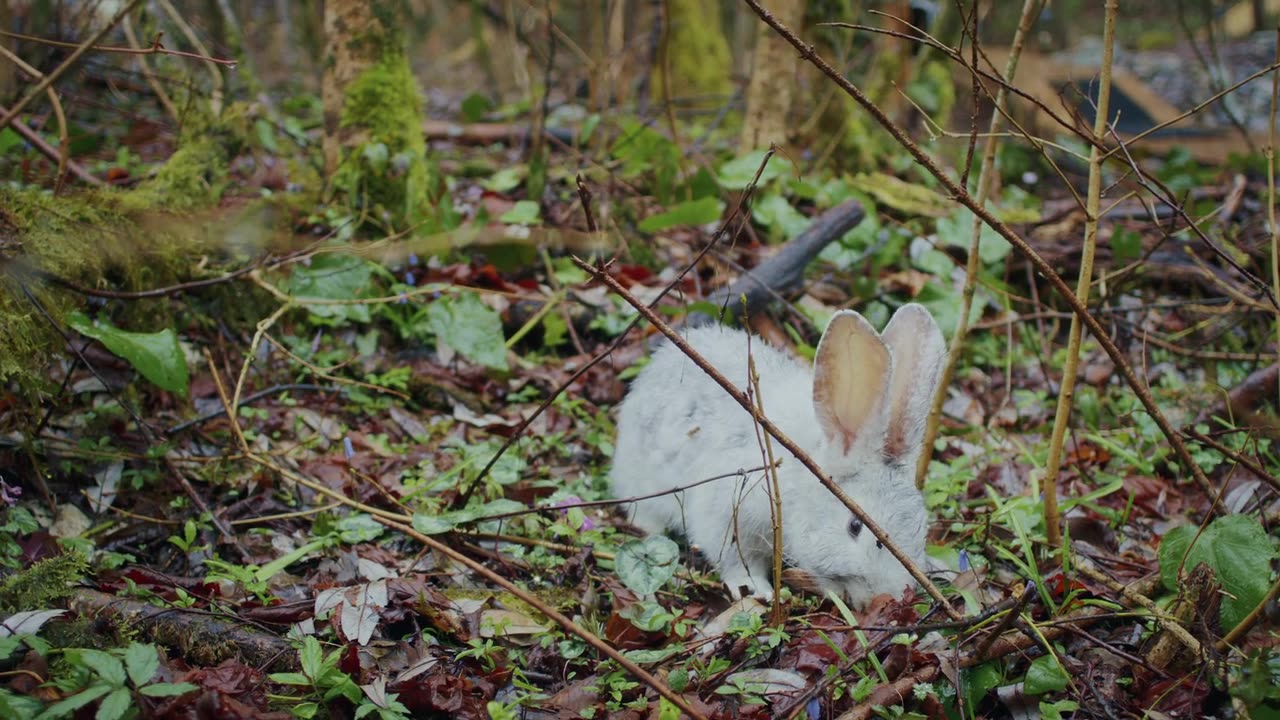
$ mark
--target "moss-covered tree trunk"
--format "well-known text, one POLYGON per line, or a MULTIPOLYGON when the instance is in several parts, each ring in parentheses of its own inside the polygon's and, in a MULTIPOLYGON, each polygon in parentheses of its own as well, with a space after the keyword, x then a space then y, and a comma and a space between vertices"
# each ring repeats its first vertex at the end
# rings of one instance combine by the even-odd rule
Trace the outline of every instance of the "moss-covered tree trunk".
MULTIPOLYGON (((792 89, 795 85, 798 58, 793 48, 763 22, 758 22, 749 84, 746 99, 746 113, 740 137, 740 147, 743 152, 769 146, 772 142, 783 145, 787 139, 788 117, 792 100, 792 89)), ((773 13, 785 26, 799 29, 804 21, 805 0, 778 0, 770 6, 773 13)))
POLYGON ((719 99, 711 103, 709 96, 725 95, 733 89, 730 79, 731 53, 721 25, 718 4, 715 0, 667 0, 665 6, 669 14, 665 19, 663 39, 656 62, 654 76, 657 81, 653 87, 655 100, 660 102, 669 98, 696 99, 707 105, 719 105, 719 99), (670 79, 668 90, 668 72, 670 79))
POLYGON ((336 200, 346 200, 375 222, 394 227, 417 225, 429 216, 428 175, 421 92, 404 51, 402 0, 326 0, 324 9, 325 49, 322 95, 325 128, 324 155, 328 185, 336 200))

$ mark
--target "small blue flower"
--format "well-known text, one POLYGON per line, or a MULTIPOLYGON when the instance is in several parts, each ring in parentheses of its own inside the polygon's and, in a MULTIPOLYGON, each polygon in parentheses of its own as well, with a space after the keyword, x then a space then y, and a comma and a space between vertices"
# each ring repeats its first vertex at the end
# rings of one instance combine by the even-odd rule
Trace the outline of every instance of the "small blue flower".
POLYGON ((419 263, 419 259, 416 253, 411 252, 408 257, 408 262, 411 267, 417 266, 419 263))
POLYGON ((355 454, 352 442, 349 436, 343 438, 344 455, 348 461, 353 458, 355 454))
POLYGON ((406 294, 402 293, 398 299, 398 304, 408 304, 408 298, 406 294))
POLYGON ((412 271, 410 271, 405 273, 404 283, 411 286, 416 286, 416 279, 412 271))
POLYGON ((959 553, 959 568, 961 572, 967 572, 970 568, 970 564, 967 551, 962 548, 959 553))
POLYGON ((807 714, 810 720, 818 720, 821 715, 821 705, 818 697, 812 697, 806 705, 807 714))

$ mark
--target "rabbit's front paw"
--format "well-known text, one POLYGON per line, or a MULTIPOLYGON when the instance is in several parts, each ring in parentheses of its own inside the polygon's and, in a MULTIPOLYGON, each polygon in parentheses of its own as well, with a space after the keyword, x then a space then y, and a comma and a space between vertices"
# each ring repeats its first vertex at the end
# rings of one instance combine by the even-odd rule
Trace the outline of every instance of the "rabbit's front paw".
POLYGON ((739 600, 745 597, 753 597, 767 603, 773 599, 773 589, 762 573, 754 576, 744 571, 740 573, 731 573, 723 576, 722 580, 728 587, 731 597, 735 600, 739 600))

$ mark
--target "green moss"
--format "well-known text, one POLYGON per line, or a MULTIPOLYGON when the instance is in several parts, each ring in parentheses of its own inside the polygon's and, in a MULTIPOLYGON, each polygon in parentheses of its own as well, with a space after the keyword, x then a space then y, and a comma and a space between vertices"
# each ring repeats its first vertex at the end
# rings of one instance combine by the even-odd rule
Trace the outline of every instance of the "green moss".
POLYGON ((55 606, 57 602, 69 596, 74 592, 75 586, 88 572, 88 559, 80 552, 72 551, 39 562, 6 578, 0 586, 0 611, 6 616, 15 612, 48 609, 55 606))
POLYGON ((670 95, 673 99, 727 94, 732 91, 730 76, 731 55, 728 43, 721 28, 716 4, 705 0, 669 0, 670 23, 663 45, 666 58, 657 69, 653 91, 655 100, 665 100, 666 67, 671 70, 670 95))
POLYGON ((340 160, 334 180, 335 188, 346 195, 347 199, 370 210, 381 210, 386 217, 376 218, 394 226, 416 225, 431 216, 429 185, 430 179, 425 138, 422 129, 423 114, 421 93, 404 54, 395 50, 385 50, 380 61, 350 83, 346 89, 340 128, 359 132, 364 141, 340 160))
POLYGON ((161 209, 172 211, 182 211, 210 207, 220 200, 228 184, 228 163, 237 154, 251 131, 247 110, 243 104, 232 104, 216 121, 194 113, 185 119, 177 150, 157 171, 155 175, 141 183, 133 190, 122 195, 121 204, 127 210, 161 209))

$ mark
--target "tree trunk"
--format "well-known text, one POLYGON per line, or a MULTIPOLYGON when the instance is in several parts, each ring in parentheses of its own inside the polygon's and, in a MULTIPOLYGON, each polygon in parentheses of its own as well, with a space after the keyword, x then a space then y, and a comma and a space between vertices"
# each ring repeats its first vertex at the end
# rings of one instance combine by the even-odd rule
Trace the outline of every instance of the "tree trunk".
POLYGON ((417 224, 431 216, 421 91, 411 71, 404 49, 402 2, 398 0, 326 0, 324 9, 325 55, 323 63, 322 98, 325 131, 323 151, 330 192, 378 222, 398 228, 417 224))
MULTIPOLYGON (((792 47, 763 22, 758 22, 752 67, 746 99, 746 112, 739 142, 741 151, 745 152, 775 144, 782 146, 787 141, 788 115, 792 101, 792 89, 796 83, 797 55, 792 47)), ((780 22, 791 28, 801 28, 804 18, 806 0, 776 0, 770 9, 780 22)))

